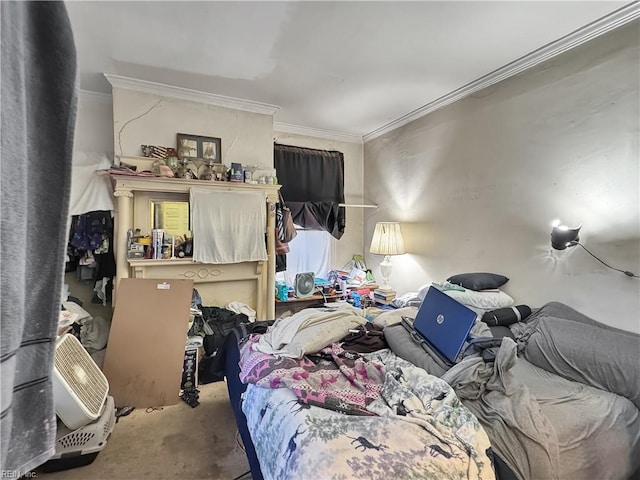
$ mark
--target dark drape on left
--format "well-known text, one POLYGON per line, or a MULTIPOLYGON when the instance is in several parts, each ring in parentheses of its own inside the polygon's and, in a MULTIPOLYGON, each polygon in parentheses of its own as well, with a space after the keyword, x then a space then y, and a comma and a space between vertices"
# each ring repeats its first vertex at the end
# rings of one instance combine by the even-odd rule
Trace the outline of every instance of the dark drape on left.
POLYGON ((346 222, 345 208, 338 205, 344 202, 344 155, 340 152, 313 149, 274 144, 274 164, 279 182, 282 186, 281 191, 287 205, 290 209, 295 223, 305 228, 319 230, 325 230, 338 240, 344 233, 346 222))

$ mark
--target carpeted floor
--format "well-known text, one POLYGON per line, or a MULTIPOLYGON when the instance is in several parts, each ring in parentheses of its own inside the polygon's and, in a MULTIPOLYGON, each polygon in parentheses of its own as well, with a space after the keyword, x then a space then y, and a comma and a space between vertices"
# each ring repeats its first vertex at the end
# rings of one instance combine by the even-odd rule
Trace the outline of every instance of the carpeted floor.
POLYGON ((241 476, 250 470, 238 436, 235 422, 224 381, 200 386, 200 405, 193 409, 180 400, 178 404, 147 412, 143 408, 119 419, 108 442, 91 465, 53 473, 36 472, 41 480, 101 480, 126 479, 135 480, 188 479, 231 480, 239 477, 245 480, 252 478, 249 474, 241 476))
MULTIPOLYGON (((105 447, 91 464, 83 467, 51 473, 37 469, 38 478, 45 480, 112 480, 116 479, 143 480, 182 479, 233 480, 250 480, 248 463, 241 445, 227 391, 225 382, 218 382, 200 386, 199 406, 192 408, 179 399, 177 404, 148 412, 138 408, 126 416, 120 417, 105 447)), ((69 285, 69 294, 82 301, 84 309, 94 317, 99 315, 111 320, 111 306, 91 302, 93 295, 92 284, 80 282, 76 279, 75 272, 68 272, 64 281, 69 285)))

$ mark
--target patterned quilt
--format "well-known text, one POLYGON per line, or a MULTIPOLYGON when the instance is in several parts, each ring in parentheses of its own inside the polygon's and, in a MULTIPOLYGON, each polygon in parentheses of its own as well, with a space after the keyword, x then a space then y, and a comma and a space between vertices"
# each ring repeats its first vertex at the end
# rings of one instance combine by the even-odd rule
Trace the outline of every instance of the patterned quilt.
MULTIPOLYGON (((312 479, 316 480, 379 479, 495 479, 488 451, 490 445, 487 435, 471 412, 464 407, 448 384, 386 350, 350 358, 335 344, 320 353, 323 364, 318 378, 338 375, 334 382, 316 385, 312 377, 311 383, 304 383, 313 375, 303 375, 304 367, 294 366, 287 372, 274 358, 265 368, 266 357, 251 357, 246 349, 243 361, 244 381, 249 382, 242 405, 265 479, 312 479), (265 376, 256 375, 256 369, 267 368, 265 376), (335 357, 333 371, 327 359, 335 357), (275 375, 280 379, 279 383, 272 382, 275 375), (361 373, 354 376, 356 367, 361 373)), ((317 358, 312 360, 305 357, 302 362, 308 362, 307 370, 313 370, 321 362, 317 358)))

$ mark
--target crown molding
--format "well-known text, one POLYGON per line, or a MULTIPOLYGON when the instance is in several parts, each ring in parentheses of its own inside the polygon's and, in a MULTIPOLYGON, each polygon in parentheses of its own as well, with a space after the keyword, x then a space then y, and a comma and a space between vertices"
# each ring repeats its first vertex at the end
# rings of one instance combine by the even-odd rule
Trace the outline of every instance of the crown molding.
POLYGON ((280 107, 273 105, 242 99, 193 90, 159 83, 111 74, 104 73, 105 77, 113 87, 132 90, 173 99, 190 101, 250 112, 268 115, 273 115, 279 111, 280 107))
POLYGON ((112 95, 107 93, 97 92, 87 90, 79 89, 78 92, 78 97, 80 101, 91 101, 103 103, 112 103, 112 95))
POLYGON ((308 136, 333 140, 342 141, 349 143, 354 143, 363 144, 363 137, 360 135, 315 128, 277 122, 274 121, 273 130, 279 132, 308 136))
POLYGON ((508 64, 457 89, 375 130, 363 135, 363 141, 366 142, 407 124, 434 111, 526 70, 619 27, 640 17, 640 3, 635 1, 595 21, 508 64))

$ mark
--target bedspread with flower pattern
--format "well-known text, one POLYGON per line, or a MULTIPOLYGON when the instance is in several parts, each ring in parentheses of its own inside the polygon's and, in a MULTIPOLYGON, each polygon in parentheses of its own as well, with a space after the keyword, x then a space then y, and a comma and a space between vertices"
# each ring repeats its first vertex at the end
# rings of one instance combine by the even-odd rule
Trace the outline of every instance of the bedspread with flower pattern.
MULTIPOLYGON (((270 388, 273 378, 261 386, 258 377, 250 378, 261 361, 244 370, 245 379, 250 383, 243 397, 242 406, 265 479, 310 479, 314 480, 381 479, 495 479, 489 455, 490 440, 473 414, 459 401, 451 387, 443 381, 386 350, 363 356, 357 356, 343 368, 345 376, 353 375, 351 368, 360 360, 367 367, 366 389, 362 390, 362 384, 356 385, 353 396, 349 392, 331 393, 332 385, 338 390, 345 390, 345 382, 324 384, 323 394, 331 398, 345 398, 351 407, 343 410, 320 407, 323 402, 309 402, 283 382, 276 388, 270 388)), ((344 357, 336 345, 322 355, 336 354, 339 364, 344 357)), ((279 377, 294 375, 280 371, 279 377)))

